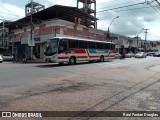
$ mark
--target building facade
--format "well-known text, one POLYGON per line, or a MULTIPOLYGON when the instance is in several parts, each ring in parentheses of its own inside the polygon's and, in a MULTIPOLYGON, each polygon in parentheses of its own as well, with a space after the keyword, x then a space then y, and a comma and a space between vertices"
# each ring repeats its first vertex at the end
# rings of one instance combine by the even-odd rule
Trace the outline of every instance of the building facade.
MULTIPOLYGON (((84 38, 99 40, 100 40, 104 41, 106 37, 106 32, 104 31, 92 28, 87 28, 86 26, 80 25, 76 25, 72 22, 64 21, 66 20, 56 19, 52 19, 50 20, 46 20, 39 24, 34 24, 33 37, 34 42, 33 53, 36 57, 37 58, 43 58, 45 46, 46 41, 51 38, 54 37, 62 37, 66 36, 66 37, 70 36, 84 38)), ((30 38, 31 28, 28 26, 21 28, 17 28, 10 31, 9 36, 9 43, 12 43, 13 48, 9 51, 18 56, 16 57, 20 57, 23 55, 21 54, 27 53, 30 57, 31 53, 31 48, 29 44, 30 38)))

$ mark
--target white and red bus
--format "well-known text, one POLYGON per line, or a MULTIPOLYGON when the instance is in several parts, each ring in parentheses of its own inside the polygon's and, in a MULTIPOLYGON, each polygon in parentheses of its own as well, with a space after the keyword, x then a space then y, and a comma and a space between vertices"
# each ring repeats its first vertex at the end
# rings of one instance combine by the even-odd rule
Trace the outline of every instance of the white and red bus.
POLYGON ((94 40, 78 38, 66 37, 55 37, 48 40, 47 41, 46 47, 44 55, 45 55, 45 61, 48 62, 60 63, 61 64, 65 62, 67 62, 70 64, 74 64, 78 61, 98 61, 102 62, 109 58, 115 58, 115 45, 113 42, 109 42, 94 40))

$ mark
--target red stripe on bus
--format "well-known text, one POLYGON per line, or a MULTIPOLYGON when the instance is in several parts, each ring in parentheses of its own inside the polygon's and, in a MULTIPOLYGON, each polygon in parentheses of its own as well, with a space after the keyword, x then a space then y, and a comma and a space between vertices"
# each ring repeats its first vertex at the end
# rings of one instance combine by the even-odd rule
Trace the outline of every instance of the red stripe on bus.
POLYGON ((77 56, 77 58, 88 58, 88 56, 77 56))
POLYGON ((108 57, 115 57, 115 55, 111 55, 108 57))
POLYGON ((85 49, 80 49, 76 50, 70 50, 65 53, 72 53, 79 54, 86 53, 85 49))
POLYGON ((58 57, 58 59, 68 59, 70 57, 66 56, 68 57, 58 57))
POLYGON ((76 54, 77 53, 86 53, 85 49, 81 49, 77 50, 74 50, 76 54))
POLYGON ((96 58, 101 56, 88 56, 91 58, 96 58))

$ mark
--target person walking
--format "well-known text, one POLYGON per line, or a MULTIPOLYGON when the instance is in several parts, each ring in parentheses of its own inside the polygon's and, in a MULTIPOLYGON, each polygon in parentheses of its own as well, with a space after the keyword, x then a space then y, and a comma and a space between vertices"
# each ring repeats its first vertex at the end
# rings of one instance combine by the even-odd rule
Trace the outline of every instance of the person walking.
POLYGON ((13 63, 17 62, 16 61, 16 56, 14 52, 13 57, 13 63))
POLYGON ((27 54, 25 52, 22 57, 23 59, 23 63, 26 63, 27 61, 27 54))

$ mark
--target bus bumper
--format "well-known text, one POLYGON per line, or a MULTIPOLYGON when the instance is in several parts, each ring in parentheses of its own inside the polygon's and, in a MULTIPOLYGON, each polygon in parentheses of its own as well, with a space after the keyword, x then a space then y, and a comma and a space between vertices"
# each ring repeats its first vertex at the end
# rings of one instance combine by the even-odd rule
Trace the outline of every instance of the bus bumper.
POLYGON ((45 61, 48 62, 52 63, 56 63, 57 61, 55 56, 51 57, 45 57, 45 61))

